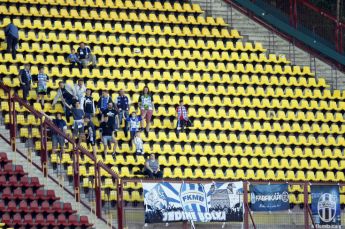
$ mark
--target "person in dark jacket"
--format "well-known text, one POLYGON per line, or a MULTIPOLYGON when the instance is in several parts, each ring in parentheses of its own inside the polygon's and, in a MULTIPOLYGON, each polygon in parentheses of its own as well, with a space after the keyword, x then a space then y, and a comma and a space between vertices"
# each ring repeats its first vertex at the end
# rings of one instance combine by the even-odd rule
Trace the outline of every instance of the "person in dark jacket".
POLYGON ((119 93, 119 95, 116 99, 116 104, 118 109, 119 115, 119 127, 121 124, 123 119, 124 121, 125 119, 125 125, 124 129, 125 135, 128 131, 128 122, 126 121, 129 116, 129 112, 130 100, 125 94, 123 89, 121 89, 119 93))
POLYGON ((31 89, 31 84, 32 78, 30 70, 30 65, 25 63, 24 68, 19 71, 19 77, 21 88, 23 92, 23 99, 27 101, 27 97, 28 97, 30 89, 31 89))
POLYGON ((93 117, 96 111, 95 109, 94 100, 92 96, 92 92, 91 89, 87 89, 86 91, 86 95, 85 97, 83 106, 85 114, 85 117, 89 117, 89 118, 93 117))
POLYGON ((87 67, 87 65, 91 62, 93 67, 96 67, 97 65, 97 63, 96 56, 92 54, 92 52, 90 48, 88 47, 82 42, 77 50, 77 54, 78 58, 81 63, 83 67, 87 67))
POLYGON ((15 59, 16 59, 16 50, 19 39, 19 34, 18 27, 16 27, 12 22, 8 24, 5 29, 5 33, 7 45, 7 52, 12 52, 12 58, 15 59))

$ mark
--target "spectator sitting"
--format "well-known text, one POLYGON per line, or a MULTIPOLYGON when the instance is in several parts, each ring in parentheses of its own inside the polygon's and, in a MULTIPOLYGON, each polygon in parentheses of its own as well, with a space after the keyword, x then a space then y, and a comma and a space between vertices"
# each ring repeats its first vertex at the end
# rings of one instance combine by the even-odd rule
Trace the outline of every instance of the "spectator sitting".
POLYGON ((137 131, 135 136, 133 140, 134 144, 136 148, 136 153, 137 157, 138 155, 142 155, 144 154, 143 141, 140 136, 140 132, 138 131, 137 131))
POLYGON ((86 116, 85 116, 84 120, 86 125, 85 126, 86 142, 87 144, 92 146, 93 153, 95 157, 95 159, 97 154, 96 151, 96 132, 95 127, 90 117, 86 116))
POLYGON ((42 65, 39 69, 39 74, 37 76, 37 102, 38 104, 41 99, 41 104, 43 110, 44 107, 44 97, 47 93, 47 83, 49 79, 47 75, 44 72, 44 68, 42 65))
POLYGON ((180 103, 178 107, 177 108, 177 133, 184 130, 187 125, 189 121, 187 110, 185 106, 184 105, 182 100, 180 100, 180 103))
POLYGON ((86 95, 84 99, 84 103, 83 106, 85 114, 85 117, 89 117, 90 118, 94 116, 95 112, 95 108, 94 101, 92 95, 91 89, 87 89, 86 91, 86 95))
POLYGON ((69 118, 71 114, 71 111, 69 107, 71 107, 77 100, 76 94, 73 86, 71 86, 68 84, 65 85, 63 81, 59 82, 59 88, 55 97, 52 104, 52 108, 54 109, 54 107, 60 97, 64 106, 66 118, 69 118))
POLYGON ((103 90, 102 93, 102 95, 98 102, 98 107, 101 115, 102 114, 103 114, 106 109, 108 108, 108 104, 113 102, 112 101, 112 100, 107 90, 103 90))
POLYGON ((19 73, 19 78, 21 86, 21 88, 23 92, 23 98, 26 102, 27 101, 30 89, 31 89, 31 84, 32 78, 30 70, 30 66, 29 64, 25 64, 24 67, 24 69, 21 69, 19 73))
POLYGON ((19 39, 19 34, 18 27, 17 27, 11 22, 6 26, 5 30, 5 34, 7 45, 7 52, 11 52, 13 60, 16 59, 16 52, 17 46, 19 39))
POLYGON ((137 116, 135 112, 133 112, 130 117, 128 117, 126 121, 127 121, 129 125, 130 135, 130 139, 132 144, 134 143, 133 140, 135 136, 137 131, 139 131, 141 123, 141 116, 137 116))
POLYGON ((146 175, 150 178, 162 178, 163 176, 162 172, 160 170, 159 162, 155 159, 155 155, 153 154, 151 154, 149 158, 150 159, 147 159, 145 164, 144 175, 146 175))
MULTIPOLYGON (((59 135, 54 131, 52 131, 52 153, 54 154, 59 145, 61 152, 62 155, 64 152, 65 140, 63 136, 59 135)), ((56 119, 53 119, 52 121, 56 126, 58 128, 64 133, 66 133, 67 127, 65 120, 62 119, 62 115, 61 113, 57 113, 56 115, 56 119)))
POLYGON ((119 93, 119 95, 116 99, 116 104, 118 109, 119 115, 119 127, 121 126, 122 120, 125 120, 125 125, 124 129, 125 135, 127 134, 128 130, 128 123, 126 120, 129 116, 129 111, 130 99, 124 94, 124 90, 122 88, 119 93))
POLYGON ((118 117, 118 113, 114 106, 112 102, 111 102, 109 103, 108 104, 108 108, 103 111, 103 116, 108 116, 108 123, 112 126, 113 130, 113 131, 117 131, 118 127, 119 120, 118 117))
POLYGON ((81 109, 83 109, 83 106, 85 97, 86 87, 85 87, 83 79, 80 79, 79 78, 77 86, 76 84, 75 87, 76 96, 79 102, 82 106, 81 105, 81 109))
POLYGON ((114 143, 113 152, 112 154, 115 158, 116 153, 116 149, 117 143, 115 136, 115 131, 114 133, 113 128, 110 124, 109 126, 108 117, 109 116, 104 116, 103 120, 100 124, 100 127, 101 137, 104 147, 104 159, 107 154, 107 149, 108 147, 111 148, 111 143, 114 143))
POLYGON ((72 49, 70 54, 68 55, 67 60, 69 61, 71 69, 72 68, 76 66, 78 66, 78 67, 81 71, 82 67, 82 66, 81 62, 78 57, 77 52, 76 54, 75 49, 72 49))
POLYGON ((73 135, 79 143, 81 142, 81 138, 84 133, 84 126, 83 124, 84 112, 81 108, 79 101, 78 100, 75 104, 75 108, 71 105, 66 104, 71 111, 74 119, 74 122, 72 127, 73 131, 73 135))
POLYGON ((96 58, 92 53, 90 48, 88 47, 82 42, 81 44, 80 42, 80 46, 77 50, 77 54, 80 61, 83 67, 88 67, 86 66, 90 63, 88 62, 92 62, 93 67, 96 67, 97 63, 96 58))

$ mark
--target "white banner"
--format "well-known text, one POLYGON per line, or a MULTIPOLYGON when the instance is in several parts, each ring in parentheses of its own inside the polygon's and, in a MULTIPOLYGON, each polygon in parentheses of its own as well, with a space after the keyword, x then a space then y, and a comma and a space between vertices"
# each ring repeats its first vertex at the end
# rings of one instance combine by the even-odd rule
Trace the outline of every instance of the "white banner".
POLYGON ((243 182, 209 183, 205 184, 193 183, 176 183, 163 182, 159 183, 143 183, 145 211, 145 223, 159 223, 184 221, 207 222, 218 222, 235 221, 239 222, 243 221, 243 182))

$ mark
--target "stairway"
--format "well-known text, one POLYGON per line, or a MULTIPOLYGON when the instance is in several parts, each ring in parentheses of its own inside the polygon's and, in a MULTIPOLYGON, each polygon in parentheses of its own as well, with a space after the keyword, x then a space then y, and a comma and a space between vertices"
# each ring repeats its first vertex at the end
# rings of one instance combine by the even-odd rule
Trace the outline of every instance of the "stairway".
POLYGON ((205 16, 221 17, 233 28, 237 29, 244 37, 244 41, 250 41, 262 43, 267 52, 279 55, 285 55, 290 60, 292 65, 306 66, 310 66, 311 70, 316 74, 316 78, 321 77, 325 78, 326 82, 331 85, 331 89, 338 89, 342 90, 345 89, 345 74, 339 71, 334 67, 326 63, 297 47, 291 43, 265 28, 237 10, 229 4, 221 0, 192 0, 193 3, 200 4, 201 8, 205 11, 205 16))
MULTIPOLYGON (((72 207, 73 208, 78 211, 77 214, 88 216, 90 223, 94 224, 94 228, 99 229, 111 228, 101 220, 96 218, 96 216, 88 209, 83 205, 75 201, 74 196, 64 190, 61 186, 62 186, 69 190, 73 193, 73 187, 66 181, 60 186, 51 179, 49 178, 45 178, 42 172, 32 164, 27 159, 17 152, 12 152, 11 146, 5 142, 1 137, 0 140, 0 152, 7 152, 8 159, 12 160, 14 164, 18 164, 22 165, 24 169, 28 174, 28 176, 34 177, 38 177, 41 184, 44 184, 46 189, 51 189, 55 191, 62 201, 71 203, 72 207)), ((27 156, 28 155, 28 151, 23 142, 22 144, 18 138, 16 141, 17 149, 27 156)), ((9 131, 5 129, 4 125, 0 125, 0 132, 6 139, 10 139, 9 135, 9 131)), ((40 164, 40 158, 32 153, 32 161, 37 164, 40 164)), ((53 169, 49 168, 48 174, 52 176, 55 180, 59 180, 57 176, 53 173, 53 169)), ((83 199, 83 195, 81 197, 84 202, 88 202, 87 200, 83 199)))

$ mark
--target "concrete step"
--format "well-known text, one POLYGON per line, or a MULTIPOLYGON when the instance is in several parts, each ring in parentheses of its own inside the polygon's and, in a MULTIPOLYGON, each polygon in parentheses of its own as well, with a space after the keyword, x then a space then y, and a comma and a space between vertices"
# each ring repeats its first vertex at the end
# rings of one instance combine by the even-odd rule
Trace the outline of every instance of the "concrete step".
MULTIPOLYGON (((245 15, 233 8, 229 5, 221 0, 206 1, 196 0, 192 0, 193 3, 199 3, 207 13, 208 15, 217 16, 222 16, 225 21, 234 28, 238 30, 242 36, 246 36, 251 41, 258 42, 262 43, 265 48, 271 53, 279 54, 283 54, 288 57, 292 57, 293 53, 295 55, 292 59, 294 65, 307 66, 313 65, 313 60, 310 59, 310 54, 302 50, 295 47, 294 52, 292 44, 290 47, 289 42, 269 31, 265 28, 257 23, 253 21, 245 15), (269 45, 270 39, 272 43, 274 39, 274 44, 269 45)), ((329 83, 329 79, 332 79, 330 70, 332 67, 322 62, 322 64, 316 64, 316 71, 317 77, 325 77, 329 83)), ((345 75, 342 73, 338 73, 339 77, 337 81, 342 83, 337 83, 339 88, 344 88, 343 82, 339 78, 345 75)), ((317 62, 321 62, 319 59, 317 62)))
MULTIPOLYGON (((4 141, 0 139, 0 152, 6 152, 9 159, 13 161, 14 164, 18 164, 22 165, 25 171, 30 176, 38 177, 40 183, 45 185, 44 189, 50 189, 55 190, 55 193, 60 197, 62 201, 71 203, 73 208, 78 211, 78 214, 88 216, 90 222, 94 224, 94 228, 98 229, 109 228, 102 220, 98 219, 85 206, 75 201, 74 196, 70 194, 66 191, 59 185, 49 178, 44 177, 43 173, 32 164, 27 159, 17 152, 12 152, 11 147, 4 141)), ((17 149, 21 151, 24 155, 27 151, 26 147, 25 149, 25 144, 21 143, 17 138, 16 143, 17 149)), ((9 139, 9 131, 0 125, 0 133, 9 139)), ((35 163, 40 164, 40 158, 33 153, 32 154, 32 158, 35 163)), ((73 190, 68 182, 63 182, 64 187, 71 191, 73 190)), ((59 180, 57 176, 54 173, 50 168, 48 174, 55 178, 57 180, 59 180)))

